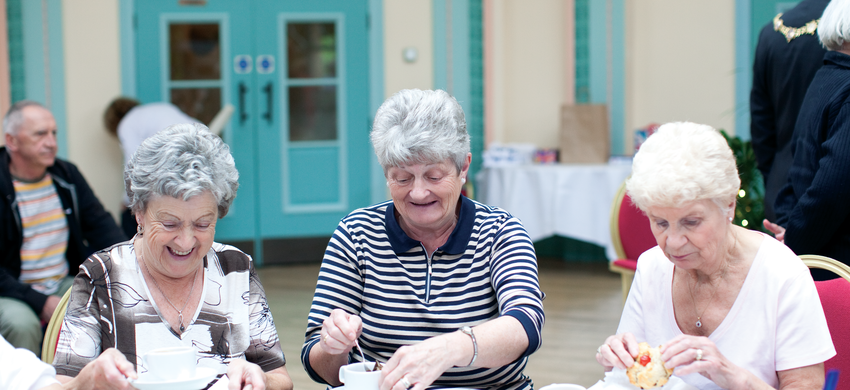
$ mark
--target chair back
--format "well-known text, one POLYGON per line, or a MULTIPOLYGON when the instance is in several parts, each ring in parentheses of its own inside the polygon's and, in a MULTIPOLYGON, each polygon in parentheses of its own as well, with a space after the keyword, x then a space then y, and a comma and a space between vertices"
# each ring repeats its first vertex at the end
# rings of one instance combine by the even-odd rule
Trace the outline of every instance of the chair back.
POLYGON ((611 229, 612 242, 619 259, 625 259, 636 260, 645 251, 657 245, 655 238, 652 233, 648 218, 632 201, 626 192, 624 182, 619 189, 613 203, 610 223, 611 229))
POLYGON ((836 260, 827 257, 815 255, 800 255, 800 259, 810 268, 826 269, 841 277, 835 279, 815 282, 835 349, 837 354, 825 362, 825 370, 835 368, 841 371, 837 389, 850 389, 850 325, 850 299, 850 267, 836 260))
POLYGON ((62 323, 64 319, 68 304, 72 288, 68 288, 58 304, 56 309, 47 325, 43 341, 41 357, 44 362, 49 364, 53 363, 54 358, 62 323))

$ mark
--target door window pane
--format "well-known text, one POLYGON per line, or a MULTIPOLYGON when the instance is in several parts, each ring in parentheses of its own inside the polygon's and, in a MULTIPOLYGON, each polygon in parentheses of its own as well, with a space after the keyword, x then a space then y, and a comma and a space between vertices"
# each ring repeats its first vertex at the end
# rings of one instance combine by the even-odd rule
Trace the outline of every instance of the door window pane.
POLYGON ((306 87, 289 87, 289 141, 335 140, 337 137, 337 113, 336 86, 310 86, 306 87))
POLYGON ((336 77, 336 36, 334 23, 287 23, 287 32, 288 78, 327 78, 336 77))
POLYGON ((171 102, 189 116, 194 118, 208 125, 221 108, 221 88, 183 88, 171 90, 171 102))
POLYGON ((220 37, 218 24, 197 24, 173 23, 169 25, 170 41, 170 68, 171 80, 216 80, 221 78, 220 37))

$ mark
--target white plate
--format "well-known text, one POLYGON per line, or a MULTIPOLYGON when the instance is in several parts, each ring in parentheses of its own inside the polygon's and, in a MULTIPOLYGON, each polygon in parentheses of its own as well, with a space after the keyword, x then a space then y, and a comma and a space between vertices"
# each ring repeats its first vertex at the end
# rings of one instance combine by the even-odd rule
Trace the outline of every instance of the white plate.
POLYGON ((197 367, 195 377, 186 379, 166 381, 162 381, 158 379, 154 379, 150 374, 141 374, 138 379, 131 383, 136 389, 143 390, 196 390, 204 388, 208 384, 216 377, 217 373, 214 369, 207 367, 197 367))
MULTIPOLYGON (((479 389, 469 388, 432 388, 429 390, 477 390, 479 389)), ((332 390, 345 390, 345 386, 344 384, 341 386, 332 388, 332 390)))

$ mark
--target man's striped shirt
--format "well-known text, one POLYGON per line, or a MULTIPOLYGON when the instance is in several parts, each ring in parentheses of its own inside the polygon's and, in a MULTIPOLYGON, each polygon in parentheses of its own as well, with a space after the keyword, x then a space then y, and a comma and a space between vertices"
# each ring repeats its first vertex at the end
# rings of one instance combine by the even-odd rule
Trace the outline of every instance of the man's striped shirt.
MULTIPOLYGON (((363 330, 359 342, 368 358, 386 362, 398 348, 456 330, 465 325, 474 326, 502 316, 513 316, 523 325, 529 342, 527 349, 516 362, 497 368, 453 368, 443 374, 432 386, 441 387, 531 389, 532 381, 522 373, 530 354, 540 347, 544 314, 542 304, 543 294, 539 287, 536 258, 532 242, 520 222, 505 211, 461 197, 462 202, 458 222, 446 243, 437 249, 430 261, 421 243, 407 236, 396 221, 392 201, 356 210, 340 222, 326 250, 309 316, 305 343, 302 349, 302 362, 313 379, 324 383, 311 367, 309 360, 310 350, 319 340, 322 323, 336 307, 363 318, 363 330)), ((362 360, 352 349, 348 361, 362 360)))
POLYGON ((23 240, 21 248, 21 273, 19 279, 22 283, 30 284, 34 289, 44 294, 52 294, 56 292, 61 281, 68 273, 68 263, 65 257, 69 235, 67 220, 50 174, 46 174, 44 178, 37 182, 30 183, 13 179, 23 232, 23 240))

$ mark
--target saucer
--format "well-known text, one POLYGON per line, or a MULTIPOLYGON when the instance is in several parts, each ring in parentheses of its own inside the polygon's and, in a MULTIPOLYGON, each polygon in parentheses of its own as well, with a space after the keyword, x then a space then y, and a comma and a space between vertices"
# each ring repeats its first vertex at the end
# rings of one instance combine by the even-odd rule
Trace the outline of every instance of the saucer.
POLYGON ((194 377, 185 379, 163 381, 155 378, 151 375, 146 373, 139 376, 139 378, 130 384, 138 390, 196 390, 204 388, 207 385, 216 377, 217 373, 214 369, 207 367, 197 367, 196 372, 194 377))

